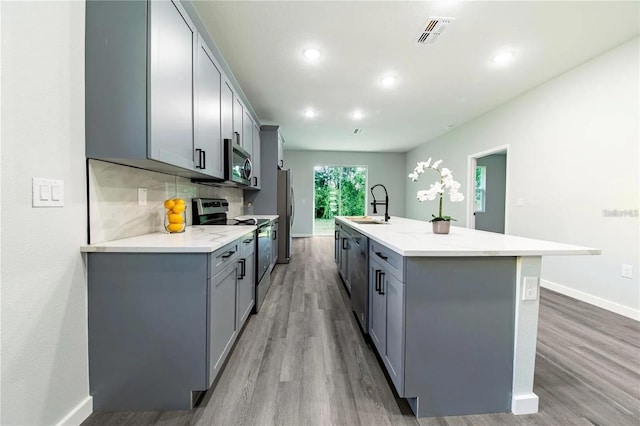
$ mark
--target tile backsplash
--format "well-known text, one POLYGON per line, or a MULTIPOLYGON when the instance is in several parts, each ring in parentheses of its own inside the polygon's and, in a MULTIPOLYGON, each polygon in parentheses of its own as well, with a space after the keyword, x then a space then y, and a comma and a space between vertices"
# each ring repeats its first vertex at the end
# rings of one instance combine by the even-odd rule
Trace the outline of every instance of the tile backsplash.
POLYGON ((189 179, 96 160, 89 160, 88 173, 90 243, 99 243, 154 232, 163 231, 165 210, 163 204, 166 199, 180 197, 187 202, 187 224, 192 225, 191 209, 191 199, 195 197, 207 197, 226 198, 229 202, 228 216, 232 218, 242 214, 243 204, 243 190, 235 188, 222 188, 192 183, 189 179), (147 206, 138 206, 138 188, 147 188, 147 206))

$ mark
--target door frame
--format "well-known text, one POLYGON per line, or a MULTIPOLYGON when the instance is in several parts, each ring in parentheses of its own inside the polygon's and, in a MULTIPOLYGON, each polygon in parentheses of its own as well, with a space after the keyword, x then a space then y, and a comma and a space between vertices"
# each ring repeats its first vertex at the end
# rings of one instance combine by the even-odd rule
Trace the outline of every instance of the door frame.
POLYGON ((509 196, 510 192, 509 189, 511 161, 509 153, 509 144, 506 144, 475 153, 468 156, 467 165, 468 163, 467 184, 467 228, 471 229, 475 229, 474 201, 475 199, 475 171, 477 163, 477 159, 494 154, 503 153, 506 155, 506 167, 505 190, 505 227, 504 234, 507 235, 509 230, 509 217, 508 213, 509 209, 509 196))

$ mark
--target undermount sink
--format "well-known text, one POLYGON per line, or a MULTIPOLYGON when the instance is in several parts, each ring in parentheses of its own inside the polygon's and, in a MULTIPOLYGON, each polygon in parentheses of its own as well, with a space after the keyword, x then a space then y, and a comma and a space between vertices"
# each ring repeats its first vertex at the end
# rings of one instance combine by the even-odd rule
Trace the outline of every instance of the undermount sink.
POLYGON ((367 216, 363 216, 361 217, 345 217, 349 220, 356 223, 361 224, 385 224, 385 222, 380 221, 367 216))

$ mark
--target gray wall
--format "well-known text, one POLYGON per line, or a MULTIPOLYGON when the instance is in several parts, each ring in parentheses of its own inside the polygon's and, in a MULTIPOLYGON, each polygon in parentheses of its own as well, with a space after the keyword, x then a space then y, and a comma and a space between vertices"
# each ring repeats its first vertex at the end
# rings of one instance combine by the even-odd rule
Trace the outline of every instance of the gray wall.
MULTIPOLYGON (((407 168, 416 166, 414 162, 431 157, 444 160, 444 166, 453 170, 455 178, 460 181, 465 197, 472 178, 468 174, 468 156, 508 144, 506 233, 510 234, 600 248, 602 256, 545 256, 542 273, 543 285, 571 296, 640 320, 640 273, 640 229, 638 217, 632 215, 613 217, 604 214, 607 210, 637 211, 640 201, 639 162, 640 116, 639 81, 639 39, 635 38, 557 77, 481 116, 407 153, 407 168), (632 265, 635 273, 632 279, 621 277, 621 264, 632 265), (523 205, 516 205, 519 198, 523 205)), ((406 213, 409 218, 425 218, 424 207, 415 201, 416 185, 408 184, 406 213)), ((445 201, 445 213, 457 217, 459 226, 465 226, 467 213, 472 205, 465 202, 451 204, 445 201)), ((437 203, 428 201, 430 210, 436 211, 437 203)))
MULTIPOLYGON (((405 153, 375 153, 353 152, 313 151, 304 151, 284 150, 285 166, 291 168, 293 184, 295 191, 295 210, 296 214, 292 232, 293 236, 310 236, 313 232, 314 198, 314 166, 366 166, 368 171, 366 199, 367 209, 367 214, 372 214, 371 202, 369 189, 373 184, 382 183, 387 188, 389 195, 389 214, 392 218, 404 216, 405 210, 404 188, 406 177, 410 171, 405 170, 405 153)), ((378 209, 378 215, 384 215, 384 207, 378 209)))
POLYGON ((486 167, 485 205, 485 211, 476 213, 475 218, 475 229, 500 233, 504 233, 505 227, 505 207, 506 185, 506 154, 494 154, 477 159, 477 166, 482 166, 486 167))

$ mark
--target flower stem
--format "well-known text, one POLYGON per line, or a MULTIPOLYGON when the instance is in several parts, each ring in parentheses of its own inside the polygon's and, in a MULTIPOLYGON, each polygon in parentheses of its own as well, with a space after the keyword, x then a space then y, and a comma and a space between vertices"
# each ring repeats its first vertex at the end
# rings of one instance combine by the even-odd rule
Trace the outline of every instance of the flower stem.
MULTIPOLYGON (((442 209, 443 199, 443 195, 444 194, 440 193, 439 200, 439 217, 442 217, 442 209)), ((441 178, 441 184, 442 182, 442 176, 441 178)))

